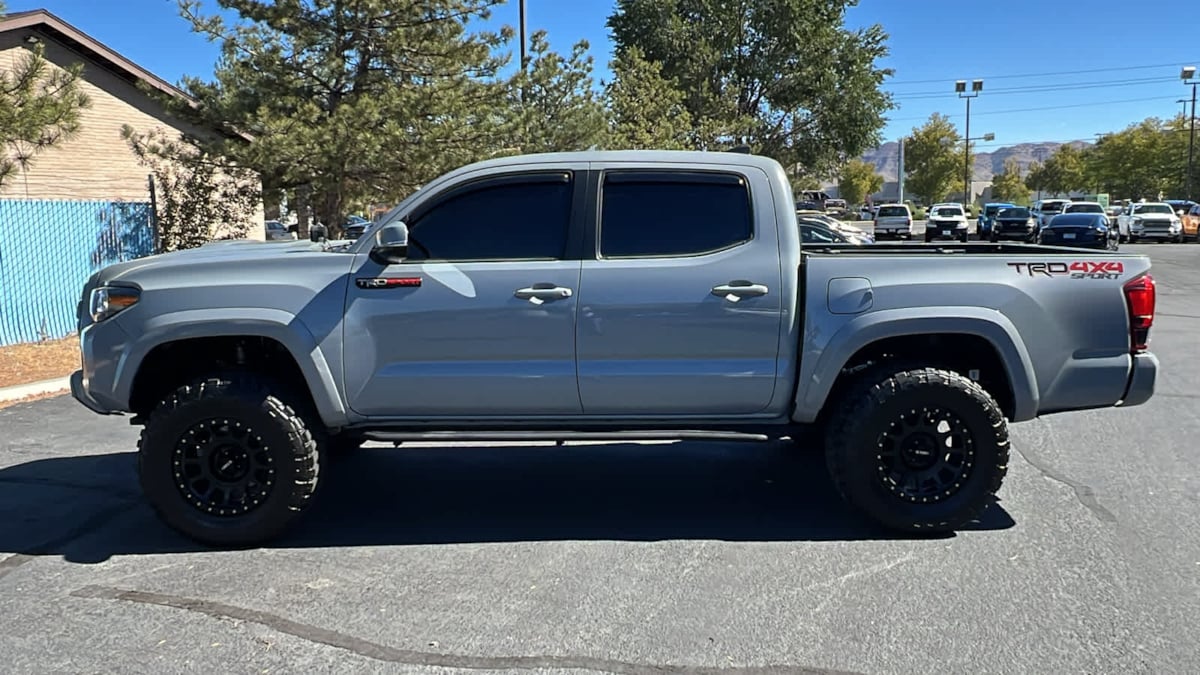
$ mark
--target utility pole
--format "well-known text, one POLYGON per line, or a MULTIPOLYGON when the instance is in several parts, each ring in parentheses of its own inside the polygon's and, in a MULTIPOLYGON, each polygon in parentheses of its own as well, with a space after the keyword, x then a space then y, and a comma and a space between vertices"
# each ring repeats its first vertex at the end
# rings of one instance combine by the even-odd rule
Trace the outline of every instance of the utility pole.
POLYGON ((527 51, 526 18, 526 0, 519 0, 519 16, 520 48, 520 67, 523 73, 526 69, 527 51))
POLYGON ((968 209, 971 201, 970 186, 971 178, 970 155, 970 107, 971 99, 979 95, 983 88, 983 79, 974 79, 972 83, 971 92, 967 93, 966 80, 955 81, 955 90, 959 97, 966 99, 966 127, 964 137, 964 192, 963 199, 964 209, 968 209))
POLYGON ((901 137, 899 141, 898 177, 898 203, 904 204, 905 161, 904 149, 905 145, 905 138, 901 137))
POLYGON ((1197 85, 1200 81, 1195 79, 1196 67, 1190 66, 1182 69, 1181 78, 1185 84, 1190 84, 1192 88, 1188 159, 1186 181, 1186 199, 1193 199, 1193 169, 1195 138, 1196 105, 1197 85))

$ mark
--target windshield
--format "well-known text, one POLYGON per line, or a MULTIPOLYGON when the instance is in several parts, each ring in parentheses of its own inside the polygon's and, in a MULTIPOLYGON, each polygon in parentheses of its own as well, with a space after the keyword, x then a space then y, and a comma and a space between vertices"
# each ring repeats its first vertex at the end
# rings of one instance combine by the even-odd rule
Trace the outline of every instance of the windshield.
POLYGON ((1009 207, 995 206, 994 205, 985 207, 985 215, 991 216, 1003 211, 1009 207))
POLYGON ((964 215, 961 209, 954 207, 940 207, 933 210, 933 216, 938 217, 956 217, 964 215))
POLYGON ((878 215, 881 216, 908 216, 907 210, 904 207, 892 206, 884 206, 879 208, 878 215))
POLYGON ((1019 218, 1026 219, 1030 217, 1030 210, 1021 206, 1016 208, 1003 208, 998 212, 997 217, 1002 218, 1019 218))
POLYGON ((1174 212, 1168 204, 1146 204, 1144 205, 1138 205, 1134 207, 1133 212, 1141 214, 1173 214, 1174 212))
POLYGON ((1062 211, 1064 207, 1064 203, 1060 202, 1052 202, 1048 203, 1044 203, 1041 208, 1042 212, 1047 213, 1056 213, 1062 211))
POLYGON ((1104 213, 1104 208, 1099 204, 1070 204, 1065 210, 1065 212, 1072 213, 1104 213))

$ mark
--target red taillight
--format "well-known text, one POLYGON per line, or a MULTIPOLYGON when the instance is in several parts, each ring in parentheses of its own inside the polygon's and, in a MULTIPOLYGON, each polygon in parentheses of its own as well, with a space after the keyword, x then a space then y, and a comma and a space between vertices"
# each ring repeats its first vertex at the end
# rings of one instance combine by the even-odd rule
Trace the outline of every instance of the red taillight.
POLYGON ((1153 324, 1156 300, 1156 287, 1153 277, 1147 273, 1132 279, 1123 286, 1130 320, 1130 329, 1131 351, 1135 353, 1146 351, 1147 349, 1149 331, 1153 324))

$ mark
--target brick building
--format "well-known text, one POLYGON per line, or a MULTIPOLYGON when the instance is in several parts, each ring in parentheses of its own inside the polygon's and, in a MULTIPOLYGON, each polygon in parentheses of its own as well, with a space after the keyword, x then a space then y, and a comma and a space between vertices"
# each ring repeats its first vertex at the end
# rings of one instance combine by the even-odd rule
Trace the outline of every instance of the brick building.
MULTIPOLYGON (((187 96, 181 90, 144 69, 45 10, 34 10, 0 16, 0 71, 11 69, 32 45, 43 43, 45 59, 54 67, 67 67, 80 61, 84 64, 80 87, 91 99, 91 106, 82 112, 81 128, 76 136, 35 156, 28 172, 19 171, 0 188, 0 198, 29 199, 145 200, 149 196, 148 168, 140 164, 121 135, 122 126, 128 124, 141 133, 156 128, 196 134, 214 133, 196 129, 171 118, 161 105, 139 88, 139 82, 175 96, 187 96)), ((262 239, 265 233, 260 228, 251 228, 249 237, 262 239)))

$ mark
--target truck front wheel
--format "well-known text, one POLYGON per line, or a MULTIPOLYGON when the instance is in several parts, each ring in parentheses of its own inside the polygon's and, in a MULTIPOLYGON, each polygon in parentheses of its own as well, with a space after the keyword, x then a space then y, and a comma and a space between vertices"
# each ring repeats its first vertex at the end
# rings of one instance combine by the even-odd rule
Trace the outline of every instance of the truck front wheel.
POLYGON ((1009 444, 1006 421, 996 401, 977 383, 952 371, 927 368, 867 376, 849 389, 843 401, 831 401, 837 411, 830 419, 826 441, 827 464, 837 489, 851 505, 888 528, 908 532, 951 532, 978 518, 992 504, 1007 471, 1009 444))
POLYGON ((316 488, 319 469, 318 447, 307 424, 285 400, 280 389, 251 373, 201 378, 175 390, 161 402, 151 414, 138 442, 138 466, 141 488, 157 513, 171 528, 200 543, 218 547, 258 545, 279 535, 309 503, 316 488))

